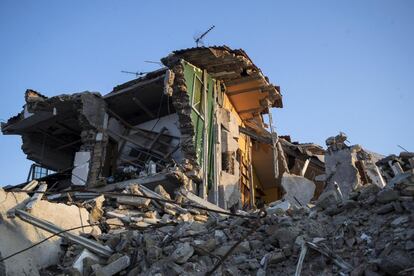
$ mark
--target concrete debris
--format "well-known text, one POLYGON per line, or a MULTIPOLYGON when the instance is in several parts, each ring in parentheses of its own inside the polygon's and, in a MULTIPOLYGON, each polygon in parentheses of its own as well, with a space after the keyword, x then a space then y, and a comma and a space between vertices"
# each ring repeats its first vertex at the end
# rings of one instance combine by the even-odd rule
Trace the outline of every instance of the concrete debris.
POLYGON ((327 178, 327 189, 335 190, 335 183, 338 183, 344 197, 347 198, 351 192, 353 190, 361 186, 361 182, 357 167, 356 166, 356 155, 360 148, 358 145, 352 146, 347 146, 345 143, 347 136, 343 133, 341 133, 334 137, 330 137, 325 141, 328 148, 325 154, 325 166, 327 178))
MULTIPOLYGON (((407 198, 400 189, 381 189, 373 183, 350 193, 349 199, 342 201, 333 201, 323 207, 319 205, 299 206, 291 206, 288 201, 273 202, 266 210, 279 209, 283 212, 269 212, 252 234, 245 236, 254 227, 253 218, 232 216, 220 217, 210 216, 207 211, 188 209, 185 219, 181 219, 183 214, 169 215, 163 207, 159 208, 151 203, 147 206, 123 205, 110 196, 105 198, 102 206, 104 214, 100 221, 102 234, 93 236, 97 241, 113 250, 112 256, 103 258, 86 251, 79 244, 70 242, 65 248, 64 257, 57 264, 41 270, 46 276, 55 273, 68 273, 75 268, 80 272, 90 271, 96 275, 146 275, 158 273, 162 275, 180 275, 207 274, 221 258, 223 258, 235 244, 245 237, 232 253, 228 255, 216 273, 220 275, 236 271, 240 274, 293 275, 302 275, 338 274, 355 273, 359 271, 369 271, 379 275, 396 274, 411 267, 411 260, 414 256, 414 197, 407 198), (163 217, 158 223, 142 225, 136 222, 163 217), (129 217, 130 221, 109 218, 115 212, 129 217), (378 213, 377 209, 390 205, 392 209, 385 213, 378 213), (194 216, 203 214, 206 218, 204 222, 194 221, 194 216), (117 228, 108 227, 110 222, 116 224, 117 228), (80 259, 84 259, 83 267, 79 265, 80 259), (397 209, 393 203, 400 204, 397 209), (373 202, 366 203, 373 197, 373 202)), ((257 211, 251 210, 245 214, 257 216, 257 211)), ((124 192, 131 193, 131 189, 126 188, 124 192)), ((335 195, 335 191, 328 191, 335 195)))
POLYGON ((406 152, 385 157, 367 150, 358 145, 347 145, 347 135, 341 133, 326 140, 327 149, 311 143, 292 142, 290 136, 278 136, 273 127, 270 108, 283 106, 280 88, 270 83, 243 50, 233 50, 225 46, 193 48, 175 51, 161 61, 165 67, 115 87, 106 95, 88 92, 47 97, 31 89, 26 91, 24 109, 1 126, 3 134, 20 135, 27 158, 34 161, 26 183, 0 189, 0 275, 15 275, 302 275, 393 275, 412 272, 414 253, 414 154, 406 152))
POLYGON ((130 257, 128 256, 122 256, 111 262, 105 266, 102 267, 98 265, 96 265, 96 269, 94 269, 94 275, 99 276, 110 276, 114 275, 127 268, 130 264, 130 257))
POLYGON ((85 262, 91 261, 97 263, 101 262, 100 261, 100 258, 96 255, 92 253, 86 249, 84 249, 76 258, 72 266, 75 269, 82 275, 87 275, 86 272, 87 268, 85 268, 85 262))
POLYGON ((289 208, 290 210, 291 204, 290 205, 289 201, 284 201, 280 200, 275 202, 270 203, 268 208, 266 210, 268 214, 272 215, 277 213, 282 214, 288 210, 289 208))
POLYGON ((191 246, 189 242, 185 242, 185 243, 178 245, 176 249, 174 251, 171 256, 172 260, 179 264, 183 264, 187 262, 189 258, 193 255, 194 252, 194 248, 191 246))

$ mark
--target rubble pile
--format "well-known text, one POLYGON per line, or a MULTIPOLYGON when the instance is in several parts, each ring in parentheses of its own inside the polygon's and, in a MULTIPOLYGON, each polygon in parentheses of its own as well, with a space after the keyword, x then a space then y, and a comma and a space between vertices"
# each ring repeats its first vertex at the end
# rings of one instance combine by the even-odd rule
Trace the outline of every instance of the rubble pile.
MULTIPOLYGON (((387 185, 392 187, 397 184, 402 185, 405 181, 408 185, 412 180, 412 168, 414 168, 414 153, 410 152, 402 152, 397 156, 393 154, 386 157, 376 162, 376 165, 381 168, 382 175, 387 180, 387 185)), ((412 193, 411 191, 407 193, 412 193)))
MULTIPOLYGON (((267 216, 261 218, 209 215, 204 211, 183 208, 176 205, 164 206, 153 200, 129 196, 113 198, 101 196, 87 203, 91 211, 91 218, 101 222, 102 235, 88 235, 113 250, 113 255, 108 258, 102 258, 73 243, 65 243, 66 251, 62 256, 60 264, 43 271, 44 275, 68 274, 73 275, 170 275, 206 275, 220 260, 224 261, 220 268, 216 270, 214 275, 292 275, 296 272, 299 256, 305 252, 302 269, 304 275, 348 275, 394 275, 413 266, 414 252, 414 200, 413 196, 414 178, 412 174, 409 182, 405 182, 394 187, 382 189, 375 185, 366 185, 350 194, 349 199, 343 199, 330 193, 307 207, 299 207, 281 202, 276 202, 267 208, 267 216), (234 245, 237 245, 229 255, 224 257, 234 245)), ((140 186, 133 185, 128 188, 129 194, 141 194, 140 186)), ((159 185, 155 190, 167 200, 169 196, 159 185)), ((249 213, 238 210, 238 215, 259 216, 258 211, 249 213)))
POLYGON ((275 131, 271 108, 283 108, 281 89, 270 81, 242 49, 231 49, 227 45, 176 50, 161 60, 164 67, 119 85, 106 94, 84 92, 47 97, 29 88, 25 94, 25 104, 20 112, 0 125, 3 135, 19 135, 22 139, 22 148, 28 159, 33 161, 26 182, 0 188, 0 275, 258 275, 401 275, 414 273, 414 153, 406 152, 386 157, 364 149, 359 145, 350 145, 345 132, 326 139, 326 149, 313 143, 294 142, 289 135, 280 136, 275 131))

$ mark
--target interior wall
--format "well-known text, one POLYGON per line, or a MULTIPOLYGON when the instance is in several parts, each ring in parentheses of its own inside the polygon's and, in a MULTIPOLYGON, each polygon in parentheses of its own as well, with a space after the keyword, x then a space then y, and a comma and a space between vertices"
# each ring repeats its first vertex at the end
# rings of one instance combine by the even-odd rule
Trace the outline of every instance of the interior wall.
MULTIPOLYGON (((174 113, 169 115, 158 118, 160 119, 155 119, 136 125, 137 128, 139 128, 151 131, 160 132, 162 128, 166 128, 169 130, 165 133, 177 137, 181 137, 181 133, 179 129, 179 119, 177 114, 174 113)), ((180 148, 172 154, 172 158, 179 163, 181 162, 184 156, 180 148)), ((171 143, 172 147, 176 146, 180 143, 180 139, 172 139, 171 143)))
POLYGON ((234 134, 238 144, 238 150, 239 158, 238 162, 239 170, 239 178, 238 178, 241 200, 241 204, 244 206, 250 205, 251 190, 250 184, 251 178, 253 178, 250 174, 250 166, 251 162, 250 158, 251 154, 251 146, 250 138, 245 135, 240 133, 238 128, 241 126, 245 127, 245 126, 241 118, 237 112, 233 104, 230 100, 228 96, 224 93, 223 102, 223 108, 229 113, 223 112, 223 126, 229 130, 230 132, 234 134))

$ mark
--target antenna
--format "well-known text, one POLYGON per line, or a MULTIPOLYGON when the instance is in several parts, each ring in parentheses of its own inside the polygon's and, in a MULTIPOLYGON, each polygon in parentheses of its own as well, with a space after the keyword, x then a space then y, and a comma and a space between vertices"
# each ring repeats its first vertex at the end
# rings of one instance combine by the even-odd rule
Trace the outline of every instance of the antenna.
POLYGON ((149 72, 137 72, 125 71, 121 71, 122 73, 131 74, 135 75, 137 78, 140 76, 147 74, 149 72))
POLYGON ((202 45, 202 39, 211 31, 215 28, 215 25, 212 25, 212 26, 198 37, 196 38, 195 39, 196 46, 199 47, 200 42, 202 45))
POLYGON ((157 64, 162 67, 164 67, 164 66, 161 62, 153 61, 144 61, 144 62, 153 64, 157 64))
POLYGON ((397 145, 398 147, 402 149, 406 152, 410 152, 409 151, 400 145, 397 145))

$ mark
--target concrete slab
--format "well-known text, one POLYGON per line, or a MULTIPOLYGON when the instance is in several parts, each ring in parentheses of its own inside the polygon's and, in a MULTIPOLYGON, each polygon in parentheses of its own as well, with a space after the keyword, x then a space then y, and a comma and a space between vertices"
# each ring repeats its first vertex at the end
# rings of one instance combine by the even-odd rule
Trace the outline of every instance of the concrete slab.
POLYGON ((126 256, 126 255, 121 257, 109 264, 103 267, 99 267, 95 272, 95 276, 112 276, 128 267, 130 264, 130 260, 129 256, 126 256))
POLYGON ((80 253, 82 254, 78 255, 74 262, 72 266, 74 268, 81 273, 82 276, 84 272, 84 262, 83 262, 85 258, 89 258, 95 261, 99 262, 100 260, 100 258, 98 256, 86 249, 85 249, 80 253))
MULTIPOLYGON (((186 189, 181 189, 180 191, 182 195, 192 202, 201 206, 222 212, 227 212, 226 210, 221 208, 216 205, 205 200, 200 197, 199 197, 191 192, 184 190, 186 189)), ((215 216, 216 215, 221 216, 225 216, 227 215, 216 213, 211 213, 211 215, 215 216)))
POLYGON ((361 185, 360 177, 357 169, 355 165, 356 158, 354 150, 351 148, 343 148, 345 149, 327 151, 325 155, 325 172, 327 176, 327 183, 326 190, 335 190, 334 182, 338 183, 341 190, 345 199, 347 199, 350 193, 361 185))
POLYGON ((313 198, 316 186, 312 181, 302 176, 293 175, 287 174, 289 173, 284 173, 282 179, 281 185, 286 193, 284 197, 291 205, 300 206, 306 206, 310 201, 313 198))

